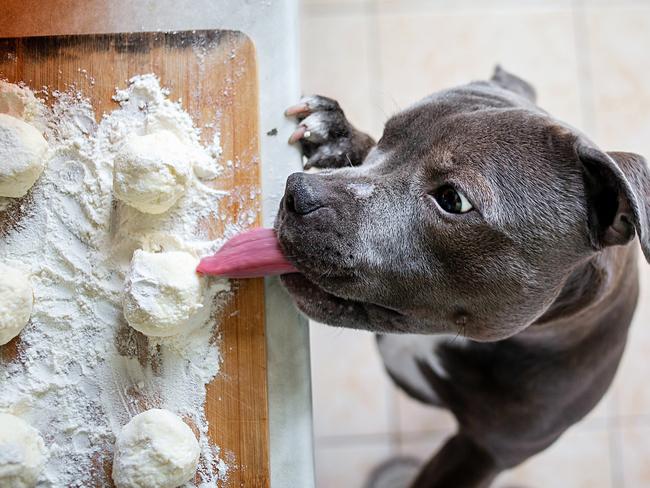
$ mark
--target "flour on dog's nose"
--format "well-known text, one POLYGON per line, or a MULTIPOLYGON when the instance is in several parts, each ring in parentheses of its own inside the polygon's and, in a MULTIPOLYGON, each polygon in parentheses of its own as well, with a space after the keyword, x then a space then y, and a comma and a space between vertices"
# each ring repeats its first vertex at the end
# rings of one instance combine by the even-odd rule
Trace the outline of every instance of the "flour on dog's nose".
POLYGON ((373 193, 375 189, 375 185, 367 183, 352 183, 347 185, 347 189, 351 191, 357 198, 364 199, 370 197, 373 193))

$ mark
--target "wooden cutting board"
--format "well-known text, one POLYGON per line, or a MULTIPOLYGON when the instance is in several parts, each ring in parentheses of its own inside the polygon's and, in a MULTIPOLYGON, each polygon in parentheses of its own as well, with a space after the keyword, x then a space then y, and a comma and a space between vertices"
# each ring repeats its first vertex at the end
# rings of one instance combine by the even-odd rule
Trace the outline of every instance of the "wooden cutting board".
MULTIPOLYGON (((103 113, 118 107, 111 99, 116 87, 125 87, 127 80, 135 75, 153 72, 170 91, 170 100, 182 99, 183 108, 191 114, 197 126, 216 123, 203 129, 204 142, 212 141, 215 129, 219 129, 224 161, 234 161, 213 186, 230 191, 231 196, 222 200, 219 211, 229 216, 229 220, 246 222, 249 215, 255 215, 255 225, 260 225, 258 112, 257 75, 254 45, 243 33, 231 31, 193 31, 166 33, 141 33, 0 39, 0 77, 12 82, 23 82, 37 90, 44 86, 63 91, 73 84, 89 98, 99 119, 103 113)), ((236 291, 220 321, 222 363, 220 372, 207 389, 206 415, 210 424, 209 435, 231 467, 226 487, 269 487, 269 467, 266 356, 263 279, 243 281, 235 284, 236 291)), ((0 361, 9 361, 15 357, 20 337, 0 348, 0 361)), ((223 221, 216 219, 203 224, 211 237, 222 236, 223 221)), ((107 475, 110 470, 111 456, 109 452, 101 462, 107 475)), ((103 486, 106 476, 98 476, 97 486, 103 486)))

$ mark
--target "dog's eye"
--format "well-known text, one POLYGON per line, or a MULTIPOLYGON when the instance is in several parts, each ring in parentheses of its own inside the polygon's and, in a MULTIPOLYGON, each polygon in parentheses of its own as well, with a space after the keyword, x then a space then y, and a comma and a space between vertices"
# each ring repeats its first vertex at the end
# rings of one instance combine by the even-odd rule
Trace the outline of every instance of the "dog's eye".
POLYGON ((432 195, 443 210, 449 213, 458 214, 466 213, 473 209, 473 207, 466 197, 460 192, 450 185, 443 185, 434 191, 432 195))

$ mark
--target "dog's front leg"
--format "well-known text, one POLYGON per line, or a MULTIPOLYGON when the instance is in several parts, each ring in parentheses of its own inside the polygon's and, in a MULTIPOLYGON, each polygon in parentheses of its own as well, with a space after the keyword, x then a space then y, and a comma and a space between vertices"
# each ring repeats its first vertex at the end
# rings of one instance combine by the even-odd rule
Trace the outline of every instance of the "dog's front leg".
POLYGON ((463 433, 458 433, 446 441, 444 445, 426 464, 410 487, 412 488, 488 488, 500 471, 492 456, 463 433))
POLYGON ((337 168, 361 165, 375 142, 370 136, 354 128, 346 118, 343 111, 335 100, 323 96, 313 95, 301 99, 298 104, 286 110, 286 116, 295 116, 299 122, 298 127, 290 138, 289 143, 299 143, 303 154, 307 159, 304 168, 337 168))

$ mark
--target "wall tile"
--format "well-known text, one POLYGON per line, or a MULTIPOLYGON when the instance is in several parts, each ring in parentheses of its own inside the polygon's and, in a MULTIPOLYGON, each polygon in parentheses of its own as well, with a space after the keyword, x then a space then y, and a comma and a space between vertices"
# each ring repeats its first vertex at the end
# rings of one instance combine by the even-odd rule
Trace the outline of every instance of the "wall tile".
POLYGON ((376 441, 368 443, 350 443, 339 445, 316 445, 316 487, 321 488, 361 488, 373 468, 391 456, 391 450, 389 440, 385 439, 381 441, 376 441))
POLYGON ((319 16, 305 15, 301 20, 301 53, 302 90, 304 94, 318 94, 337 99, 351 123, 361 130, 377 137, 381 127, 381 121, 377 121, 375 104, 372 98, 373 91, 371 85, 376 81, 370 79, 371 50, 375 47, 369 45, 369 37, 370 21, 367 16, 358 14, 336 13, 319 16))
POLYGON ((351 436, 367 434, 387 433, 391 430, 389 417, 391 400, 388 377, 385 373, 378 353, 376 349, 374 336, 369 333, 340 329, 313 323, 311 327, 312 368, 315 434, 317 438, 324 436, 351 436))
POLYGON ((631 326, 626 348, 622 361, 614 381, 615 409, 614 413, 618 416, 637 416, 650 415, 650 389, 647 384, 650 376, 650 333, 648 325, 650 321, 650 268, 641 256, 639 260, 641 289, 635 316, 631 326))
POLYGON ((650 69, 650 7, 637 6, 613 8, 601 6, 588 7, 584 13, 588 35, 589 63, 591 68, 598 143, 607 150, 618 150, 635 151, 650 157, 650 92, 647 88, 650 69))
POLYGON ((381 73, 383 81, 383 108, 389 113, 406 106, 435 91, 478 79, 485 79, 491 76, 495 64, 499 63, 506 69, 526 79, 537 88, 539 105, 559 118, 578 126, 582 123, 573 16, 571 9, 518 9, 514 8, 462 10, 440 8, 437 12, 430 9, 423 12, 380 14, 381 73))
POLYGON ((644 424, 638 423, 628 423, 620 428, 622 457, 625 487, 633 488, 650 486, 650 443, 648 440, 650 437, 650 423, 646 421, 644 424))
POLYGON ((569 431, 558 441, 545 451, 509 472, 503 474, 495 484, 495 488, 506 488, 517 487, 536 488, 559 487, 582 488, 611 488, 611 469, 608 432, 604 429, 599 431, 587 432, 573 429, 569 431))

